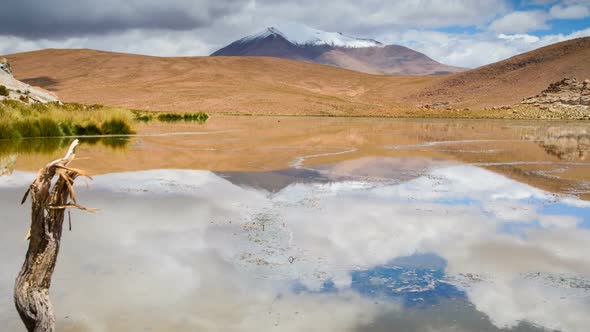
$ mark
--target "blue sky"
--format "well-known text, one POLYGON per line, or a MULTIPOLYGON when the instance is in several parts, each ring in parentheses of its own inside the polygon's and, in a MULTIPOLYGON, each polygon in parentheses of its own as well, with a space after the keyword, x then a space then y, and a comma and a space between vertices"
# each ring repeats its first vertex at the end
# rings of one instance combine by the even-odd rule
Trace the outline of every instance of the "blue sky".
MULTIPOLYGON (((527 13, 536 12, 540 14, 539 21, 533 21, 539 23, 543 22, 545 24, 533 25, 526 32, 539 36, 555 34, 570 34, 573 32, 589 28, 590 24, 589 8, 588 3, 585 5, 577 4, 577 6, 568 6, 568 2, 550 1, 541 2, 512 0, 511 3, 512 8, 507 14, 518 12, 523 12, 527 13), (557 7, 552 11, 555 15, 561 8, 561 17, 552 17, 550 14, 553 7, 557 7), (570 15, 565 17, 563 12, 566 8, 570 15), (573 14, 578 12, 578 15, 573 14)), ((471 34, 485 31, 487 26, 479 26, 474 25, 470 26, 454 25, 450 25, 436 30, 451 33, 469 33, 471 34)))
POLYGON ((554 34, 570 34, 576 31, 585 29, 590 27, 590 12, 589 7, 590 1, 542 1, 538 2, 530 1, 512 1, 515 11, 530 12, 535 11, 539 11, 548 16, 545 21, 546 27, 527 31, 539 36, 554 34))
POLYGON ((130 0, 123 2, 116 0, 91 1, 87 0, 54 0, 43 2, 32 0, 3 0, 3 7, 7 9, 0 12, 0 55, 46 48, 87 48, 163 56, 180 56, 207 55, 235 40, 278 23, 296 23, 327 31, 337 31, 354 37, 373 38, 388 44, 397 44, 414 48, 443 63, 467 67, 475 67, 493 62, 549 44, 578 37, 590 36, 590 0, 396 0, 350 0, 328 1, 306 0, 130 0))

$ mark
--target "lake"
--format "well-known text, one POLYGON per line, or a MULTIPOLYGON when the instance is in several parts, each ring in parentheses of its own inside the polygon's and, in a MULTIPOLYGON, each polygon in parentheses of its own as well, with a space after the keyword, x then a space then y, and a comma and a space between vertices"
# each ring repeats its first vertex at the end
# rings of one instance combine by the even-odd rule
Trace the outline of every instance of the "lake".
MULTIPOLYGON (((233 117, 215 116, 205 124, 142 124, 136 136, 84 139, 72 166, 88 171, 94 178, 77 180, 77 194, 80 204, 100 209, 98 214, 72 210, 72 230, 65 229, 51 291, 58 331, 587 331, 590 321, 590 122, 565 122, 387 119, 371 118, 233 117)), ((0 330, 24 331, 12 302, 12 285, 26 254, 30 204, 19 205, 21 197, 41 166, 63 155, 71 138, 0 141, 0 330)))

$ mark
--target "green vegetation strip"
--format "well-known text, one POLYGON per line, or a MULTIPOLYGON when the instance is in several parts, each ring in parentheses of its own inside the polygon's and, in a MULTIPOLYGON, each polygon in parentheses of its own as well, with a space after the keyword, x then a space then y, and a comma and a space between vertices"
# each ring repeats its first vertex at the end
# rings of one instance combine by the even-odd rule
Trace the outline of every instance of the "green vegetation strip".
POLYGON ((13 100, 3 100, 0 104, 0 138, 52 137, 67 136, 110 135, 125 135, 135 133, 132 129, 133 114, 130 110, 100 106, 87 106, 79 104, 62 104, 56 103, 38 104, 28 104, 13 100))
POLYGON ((208 114, 203 112, 189 113, 158 113, 157 115, 152 113, 139 111, 135 111, 135 120, 147 122, 157 119, 158 121, 169 122, 185 121, 187 122, 192 121, 202 123, 206 122, 210 116, 208 114))
POLYGON ((0 105, 0 139, 12 139, 36 137, 87 136, 112 135, 125 135, 134 134, 133 126, 134 122, 141 121, 146 122, 155 119, 161 121, 195 121, 203 124, 208 118, 207 113, 153 113, 141 111, 133 111, 128 109, 98 105, 85 105, 74 103, 66 103, 28 104, 13 100, 1 100, 0 105))

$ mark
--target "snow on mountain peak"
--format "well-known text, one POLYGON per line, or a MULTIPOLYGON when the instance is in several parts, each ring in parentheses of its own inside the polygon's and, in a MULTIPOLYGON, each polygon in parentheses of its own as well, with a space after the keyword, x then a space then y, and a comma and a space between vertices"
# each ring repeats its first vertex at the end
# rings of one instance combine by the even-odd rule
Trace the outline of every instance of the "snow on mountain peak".
POLYGON ((270 27, 261 32, 242 38, 239 42, 248 42, 257 39, 263 39, 271 35, 280 36, 297 45, 327 45, 341 47, 357 48, 368 47, 380 47, 384 45, 377 41, 370 39, 364 39, 356 38, 344 35, 338 32, 327 32, 311 28, 300 24, 288 23, 270 27))

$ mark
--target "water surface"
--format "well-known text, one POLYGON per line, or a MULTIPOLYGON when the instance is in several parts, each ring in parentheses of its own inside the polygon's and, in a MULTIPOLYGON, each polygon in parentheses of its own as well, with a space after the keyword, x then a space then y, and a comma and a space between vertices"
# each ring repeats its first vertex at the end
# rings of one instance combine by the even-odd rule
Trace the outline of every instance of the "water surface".
MULTIPOLYGON (((78 198, 83 204, 102 209, 97 215, 74 211, 72 232, 65 232, 51 293, 57 313, 59 331, 353 331, 586 331, 590 321, 590 259, 586 253, 590 239, 590 126, 585 123, 360 119, 215 117, 205 125, 149 125, 141 128, 139 136, 115 138, 116 143, 90 142, 81 145, 75 166, 95 173, 94 180, 78 182, 78 198)), ((62 154, 69 141, 0 142, 0 326, 7 331, 23 330, 11 300, 12 283, 24 258, 29 207, 17 205, 37 168, 62 154)))

